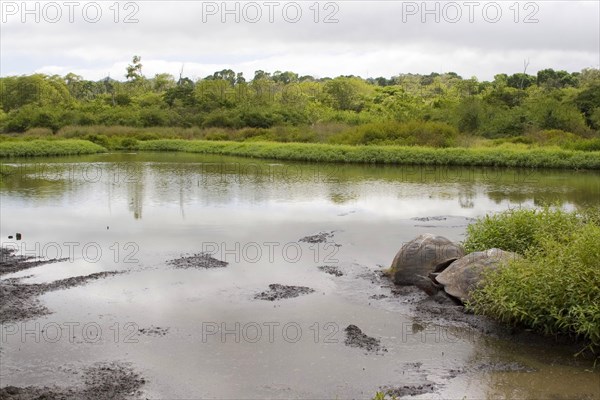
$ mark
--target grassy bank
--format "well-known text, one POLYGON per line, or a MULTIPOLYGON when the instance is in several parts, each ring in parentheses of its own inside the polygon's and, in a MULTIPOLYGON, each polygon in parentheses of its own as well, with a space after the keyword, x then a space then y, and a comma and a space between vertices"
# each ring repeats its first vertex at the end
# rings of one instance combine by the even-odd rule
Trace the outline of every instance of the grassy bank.
POLYGON ((469 251, 479 251, 495 247, 521 254, 523 258, 513 260, 504 268, 486 274, 483 285, 473 294, 473 300, 468 306, 477 313, 487 315, 508 324, 527 327, 548 335, 570 335, 584 340, 593 351, 600 351, 600 276, 598 268, 600 257, 600 208, 593 208, 582 214, 565 212, 558 209, 545 208, 541 210, 511 210, 481 219, 468 228, 465 248, 469 251))
POLYGON ((75 155, 99 153, 107 150, 103 147, 87 140, 32 140, 28 141, 5 141, 0 143, 0 157, 23 157, 46 156, 58 156, 75 155))
MULTIPOLYGON (((310 162, 364 163, 383 164, 414 165, 482 166, 575 169, 600 169, 600 152, 589 152, 566 150, 553 147, 528 149, 520 145, 506 144, 495 147, 465 148, 437 148, 414 146, 379 146, 375 145, 363 146, 305 143, 247 142, 212 141, 171 139, 139 140, 129 137, 121 140, 119 149, 145 151, 161 151, 199 153, 310 162)), ((63 139, 47 140, 17 140, 0 141, 0 157, 25 157, 88 154, 106 151, 111 146, 105 146, 102 141, 70 140, 63 139)))
POLYGON ((535 167, 577 169, 600 169, 600 152, 588 152, 570 151, 551 148, 530 150, 512 146, 503 146, 495 148, 446 148, 440 149, 423 147, 393 146, 362 146, 292 143, 246 142, 225 142, 168 140, 152 140, 137 143, 135 147, 140 150, 149 151, 177 151, 250 157, 300 161, 391 164, 477 166, 522 167, 535 167))

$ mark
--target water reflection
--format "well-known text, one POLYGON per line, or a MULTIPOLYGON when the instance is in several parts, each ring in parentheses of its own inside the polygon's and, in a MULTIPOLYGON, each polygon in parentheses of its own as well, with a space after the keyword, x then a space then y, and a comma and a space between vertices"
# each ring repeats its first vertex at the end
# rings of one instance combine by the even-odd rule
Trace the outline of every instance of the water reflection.
POLYGON ((274 163, 267 161, 205 155, 147 153, 143 154, 113 154, 27 161, 11 164, 11 174, 3 177, 0 187, 5 206, 14 201, 25 201, 36 206, 52 206, 67 202, 71 204, 93 203, 95 207, 106 207, 109 213, 126 205, 128 212, 135 219, 142 219, 144 211, 178 204, 180 218, 185 219, 191 208, 220 206, 235 207, 241 204, 263 208, 273 203, 299 204, 308 202, 328 204, 366 210, 375 214, 389 214, 395 203, 395 214, 410 217, 420 213, 473 215, 517 205, 538 205, 548 202, 578 206, 597 203, 600 198, 600 172, 503 169, 468 167, 463 168, 449 167, 337 165, 324 165, 300 163, 274 163))

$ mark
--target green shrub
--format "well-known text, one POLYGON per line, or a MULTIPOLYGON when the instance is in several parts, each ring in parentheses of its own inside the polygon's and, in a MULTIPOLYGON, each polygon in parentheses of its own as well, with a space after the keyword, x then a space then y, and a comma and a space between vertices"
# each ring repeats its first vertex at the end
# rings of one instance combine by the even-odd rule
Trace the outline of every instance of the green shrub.
POLYGON ((0 157, 23 157, 46 156, 53 156, 74 155, 99 153, 107 150, 103 147, 89 141, 83 140, 38 140, 24 141, 5 141, 0 144, 0 157))
POLYGON ((499 248, 506 251, 510 251, 525 255, 529 249, 539 246, 542 232, 557 239, 567 236, 581 224, 581 220, 573 213, 569 213, 556 208, 546 207, 540 210, 532 209, 511 209, 504 212, 492 215, 487 215, 468 226, 464 247, 467 252, 483 251, 492 248, 499 248))
MULTIPOLYGON (((575 229, 568 228, 566 233, 560 235, 548 234, 541 230, 536 231, 536 246, 529 248, 524 258, 511 261, 507 267, 487 274, 484 278, 484 284, 474 292, 468 307, 477 313, 487 315, 506 323, 529 327, 549 335, 562 334, 572 335, 584 339, 591 350, 600 349, 600 276, 598 265, 600 258, 600 226, 592 223, 578 225, 575 229)), ((555 228, 561 225, 561 216, 554 222, 555 228)))
POLYGON ((85 139, 97 144, 107 149, 108 149, 112 148, 111 144, 109 140, 105 135, 89 134, 87 135, 86 135, 85 139))
POLYGON ((128 137, 123 139, 122 138, 120 145, 121 148, 129 150, 137 148, 138 142, 137 138, 132 137, 128 137))
POLYGON ((334 135, 330 137, 329 143, 358 145, 381 144, 415 145, 433 147, 449 147, 455 144, 458 133, 454 128, 446 124, 438 122, 429 122, 413 121, 406 123, 402 123, 391 121, 381 122, 363 124, 334 135))

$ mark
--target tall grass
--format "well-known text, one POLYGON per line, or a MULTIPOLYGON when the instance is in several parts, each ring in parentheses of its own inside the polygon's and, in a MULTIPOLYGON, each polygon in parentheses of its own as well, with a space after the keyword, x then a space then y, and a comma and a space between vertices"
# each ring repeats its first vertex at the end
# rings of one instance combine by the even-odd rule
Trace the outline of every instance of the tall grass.
POLYGON ((30 140, 28 141, 6 141, 0 142, 0 157, 24 157, 47 156, 53 156, 76 155, 97 153, 106 151, 105 148, 89 141, 81 140, 30 140))
POLYGON ((401 146, 358 146, 303 143, 245 142, 164 140, 151 140, 138 143, 137 149, 148 151, 182 151, 194 153, 204 153, 299 161, 391 164, 477 166, 560 168, 567 169, 600 169, 600 152, 585 152, 562 150, 556 148, 546 149, 525 149, 508 146, 497 148, 476 148, 472 149, 456 148, 436 148, 401 146))
POLYGON ((600 271, 598 267, 600 259, 600 225, 597 211, 586 212, 582 215, 549 208, 540 211, 526 210, 513 210, 479 220, 469 229, 465 245, 470 250, 481 250, 493 247, 520 252, 525 257, 511 260, 507 267, 489 272, 485 275, 483 283, 473 294, 468 307, 477 313, 487 315, 508 324, 525 326, 548 335, 564 334, 579 337, 587 342, 587 348, 593 351, 600 350, 600 271))

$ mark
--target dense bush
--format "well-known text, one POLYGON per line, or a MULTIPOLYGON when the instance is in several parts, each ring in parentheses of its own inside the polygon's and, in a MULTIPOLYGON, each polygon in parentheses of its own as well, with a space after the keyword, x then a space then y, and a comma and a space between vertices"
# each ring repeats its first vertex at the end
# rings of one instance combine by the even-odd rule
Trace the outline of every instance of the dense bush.
POLYGON ((467 227, 467 238, 464 243, 465 250, 469 252, 482 251, 492 248, 499 248, 503 250, 515 252, 523 255, 530 249, 539 246, 540 232, 544 232, 548 235, 567 235, 578 227, 581 222, 576 215, 557 209, 547 207, 540 210, 534 209, 511 209, 501 213, 485 216, 467 227))
POLYGON ((434 147, 449 147, 454 145, 458 134, 457 130, 447 124, 436 122, 426 122, 414 121, 406 123, 401 123, 388 121, 384 122, 363 124, 332 136, 329 138, 329 143, 358 145, 377 144, 416 145, 434 147))
POLYGON ((508 212, 480 221, 475 229, 469 229, 467 243, 472 248, 497 247, 510 250, 517 250, 524 254, 523 258, 510 261, 507 267, 486 274, 482 286, 475 291, 468 306, 477 313, 488 315, 506 323, 529 327, 546 334, 567 334, 583 338, 592 350, 600 349, 600 276, 598 265, 600 258, 600 228, 597 210, 584 218, 574 213, 569 213, 547 209, 538 212, 521 210, 508 212), (504 235, 513 235, 509 239, 504 235))
POLYGON ((107 151, 105 148, 89 141, 81 140, 32 140, 30 141, 5 141, 0 144, 0 157, 23 157, 46 156, 59 156, 68 155, 91 154, 107 151))

